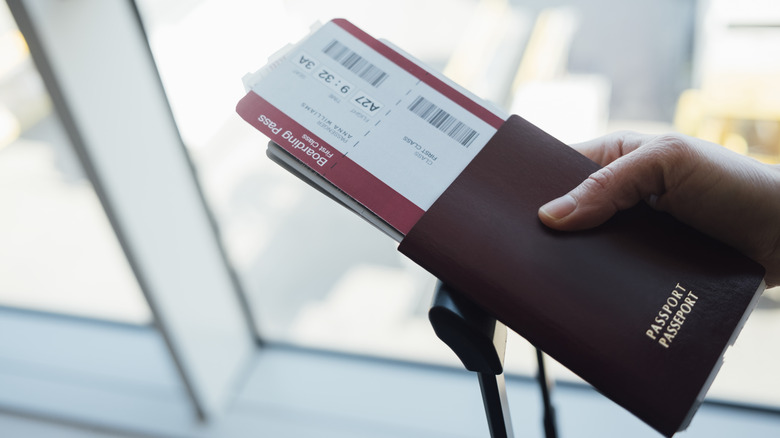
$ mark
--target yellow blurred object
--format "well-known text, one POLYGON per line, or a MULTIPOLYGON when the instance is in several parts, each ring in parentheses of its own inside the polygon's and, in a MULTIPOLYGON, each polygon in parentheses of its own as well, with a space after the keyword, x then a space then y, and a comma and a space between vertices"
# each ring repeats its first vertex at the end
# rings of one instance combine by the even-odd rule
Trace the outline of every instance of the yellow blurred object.
POLYGON ((741 3, 728 0, 711 0, 701 3, 695 38, 696 42, 692 68, 697 89, 684 91, 679 97, 675 122, 676 128, 684 133, 711 141, 769 163, 780 163, 780 26, 780 10, 772 0, 749 0, 741 3))
POLYGON ((768 163, 780 163, 780 25, 780 11, 775 0, 750 0, 739 2, 728 0, 710 0, 699 5, 692 70, 694 74, 692 79, 697 89, 683 91, 678 101, 675 125, 681 132, 714 142, 768 163))
POLYGON ((521 63, 516 74, 512 87, 514 93, 523 83, 534 81, 556 79, 565 74, 571 44, 579 22, 578 15, 574 9, 565 7, 543 9, 540 13, 531 34, 521 63))
POLYGON ((23 132, 38 123, 51 113, 51 102, 40 77, 37 72, 30 56, 28 45, 20 32, 16 29, 11 29, 0 34, 0 106, 2 119, 0 123, 0 145, 7 144, 19 135, 18 131, 23 132))
POLYGON ((29 56, 29 50, 25 40, 18 30, 13 30, 0 35, 0 82, 9 75, 16 71, 26 61, 29 56))
POLYGON ((675 126, 680 132, 722 145, 737 152, 751 156, 761 161, 772 164, 780 163, 780 77, 773 75, 773 81, 768 77, 720 77, 724 82, 708 81, 702 89, 685 90, 679 97, 675 118, 675 126))
POLYGON ((500 106, 507 106, 509 93, 514 73, 519 65, 525 43, 526 35, 531 26, 530 17, 511 6, 508 0, 481 0, 475 7, 469 24, 464 28, 458 43, 443 71, 444 75, 458 83, 477 95, 500 106))
MULTIPOLYGON (((29 49, 24 39, 19 31, 15 29, 0 35, 0 85, 9 81, 21 71, 29 56, 29 49)), ((21 133, 21 125, 18 119, 14 113, 5 106, 0 95, 0 149, 8 145, 17 139, 21 133)))
POLYGON ((443 71, 444 75, 461 85, 469 87, 482 72, 489 59, 478 59, 479 56, 487 57, 492 55, 491 51, 498 46, 500 35, 495 31, 497 27, 496 22, 511 11, 509 4, 504 0, 483 0, 478 3, 473 14, 473 18, 463 33, 464 37, 460 41, 443 71))
POLYGON ((701 105, 701 91, 697 89, 689 89, 682 92, 679 96, 674 120, 674 124, 677 130, 688 135, 694 135, 701 138, 705 138, 696 134, 701 130, 701 126, 704 116, 704 110, 701 105))
POLYGON ((735 152, 745 155, 747 155, 749 151, 748 144, 745 138, 741 135, 734 132, 730 132, 726 137, 723 143, 723 146, 735 152))

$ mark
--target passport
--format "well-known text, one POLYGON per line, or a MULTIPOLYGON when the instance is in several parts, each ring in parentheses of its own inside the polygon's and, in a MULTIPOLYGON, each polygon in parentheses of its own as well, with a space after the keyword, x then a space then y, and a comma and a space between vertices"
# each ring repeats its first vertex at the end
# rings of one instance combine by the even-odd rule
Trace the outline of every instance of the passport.
POLYGON ((390 43, 377 40, 341 18, 317 28, 303 40, 275 55, 263 69, 244 78, 248 93, 238 104, 236 112, 270 139, 268 157, 357 214, 400 243, 399 251, 496 317, 506 325, 665 436, 671 436, 688 425, 716 375, 728 346, 732 344, 764 289, 763 268, 740 253, 643 204, 621 212, 596 229, 563 233, 546 228, 536 216, 539 206, 569 191, 598 169, 598 165, 520 117, 503 113, 432 71, 390 43))

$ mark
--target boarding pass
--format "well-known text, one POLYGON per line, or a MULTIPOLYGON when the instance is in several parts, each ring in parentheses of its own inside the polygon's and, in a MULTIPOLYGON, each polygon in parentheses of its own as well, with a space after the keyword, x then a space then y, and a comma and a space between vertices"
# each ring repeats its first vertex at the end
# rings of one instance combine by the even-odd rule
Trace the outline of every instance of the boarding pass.
POLYGON ((462 171, 502 125, 507 115, 437 74, 389 43, 375 39, 346 20, 336 19, 318 27, 301 41, 280 51, 260 70, 244 77, 247 94, 236 108, 240 115, 301 163, 404 235, 462 171))

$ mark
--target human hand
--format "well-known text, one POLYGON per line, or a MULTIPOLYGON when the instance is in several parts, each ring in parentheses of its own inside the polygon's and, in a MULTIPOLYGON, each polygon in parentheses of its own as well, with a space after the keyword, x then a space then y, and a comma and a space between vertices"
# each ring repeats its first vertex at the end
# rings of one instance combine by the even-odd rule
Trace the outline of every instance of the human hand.
POLYGON ((770 166, 730 151, 718 145, 694 138, 676 134, 659 136, 622 132, 609 135, 573 147, 603 167, 567 194, 546 204, 539 209, 539 217, 544 224, 552 228, 565 231, 592 228, 604 222, 617 212, 644 201, 655 209, 667 212, 681 221, 735 248, 765 266, 767 286, 780 285, 780 166, 770 166))

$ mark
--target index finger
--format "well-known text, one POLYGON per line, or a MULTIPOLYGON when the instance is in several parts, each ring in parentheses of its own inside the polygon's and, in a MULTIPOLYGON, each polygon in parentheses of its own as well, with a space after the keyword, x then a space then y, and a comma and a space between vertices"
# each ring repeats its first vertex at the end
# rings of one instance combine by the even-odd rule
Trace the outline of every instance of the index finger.
POLYGON ((646 144, 652 136, 629 131, 620 131, 584 142, 575 144, 570 146, 598 164, 604 166, 646 144))

